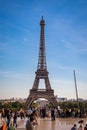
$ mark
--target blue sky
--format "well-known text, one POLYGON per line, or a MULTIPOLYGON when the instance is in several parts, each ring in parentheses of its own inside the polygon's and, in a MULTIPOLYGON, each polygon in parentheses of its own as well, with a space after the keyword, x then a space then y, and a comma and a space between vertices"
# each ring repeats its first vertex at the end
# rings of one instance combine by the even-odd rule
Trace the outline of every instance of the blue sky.
MULTIPOLYGON (((29 94, 29 89, 32 88, 35 77, 35 72, 37 68, 39 50, 40 34, 40 27, 39 23, 43 14, 46 23, 45 30, 46 57, 47 62, 47 66, 49 73, 49 77, 52 89, 54 89, 54 93, 59 97, 76 98, 75 92, 75 88, 73 74, 73 70, 75 69, 77 81, 78 93, 79 98, 87 99, 87 0, 47 0, 0 0, 0 98, 9 98, 13 97, 22 98, 27 98, 29 94)), ((44 85, 42 80, 39 87, 42 88, 44 85)))

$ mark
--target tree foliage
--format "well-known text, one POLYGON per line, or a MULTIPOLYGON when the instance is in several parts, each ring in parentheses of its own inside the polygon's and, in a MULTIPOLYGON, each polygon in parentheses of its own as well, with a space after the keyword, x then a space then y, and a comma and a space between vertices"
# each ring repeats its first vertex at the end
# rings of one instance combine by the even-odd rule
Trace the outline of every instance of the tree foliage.
POLYGON ((25 105, 23 104, 25 103, 21 103, 17 101, 16 102, 12 102, 4 103, 4 104, 0 102, 0 109, 5 108, 5 109, 9 108, 15 111, 17 111, 21 109, 22 107, 23 109, 25 105))
MULTIPOLYGON (((66 102, 59 102, 59 106, 63 109, 65 110, 68 109, 78 109, 78 105, 77 102, 73 101, 70 101, 66 102)), ((79 102, 79 108, 80 110, 84 110, 87 111, 87 102, 85 101, 83 102, 79 102)))
MULTIPOLYGON (((0 104, 0 109, 4 108, 8 109, 6 108, 9 108, 15 111, 19 111, 21 108, 25 109, 25 104, 23 103, 21 103, 17 101, 16 102, 12 102, 4 103, 4 105, 1 101, 0 104)), ((58 105, 59 105, 61 109, 65 110, 69 109, 73 109, 77 110, 78 108, 77 102, 73 101, 70 101, 66 102, 59 102, 58 105)), ((85 110, 87 113, 87 102, 85 101, 83 102, 79 102, 79 106, 80 110, 85 110)), ((38 103, 33 103, 32 106, 33 107, 35 108, 38 107, 38 103)), ((47 104, 48 107, 51 108, 53 107, 51 103, 47 104)))

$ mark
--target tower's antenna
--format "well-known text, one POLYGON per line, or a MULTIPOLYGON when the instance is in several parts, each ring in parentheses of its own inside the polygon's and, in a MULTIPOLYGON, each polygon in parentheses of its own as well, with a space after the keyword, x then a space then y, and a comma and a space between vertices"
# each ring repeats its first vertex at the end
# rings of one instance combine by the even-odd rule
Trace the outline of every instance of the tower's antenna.
POLYGON ((44 16, 44 11, 42 9, 42 20, 44 16))
POLYGON ((44 15, 44 11, 42 9, 42 17, 44 15))

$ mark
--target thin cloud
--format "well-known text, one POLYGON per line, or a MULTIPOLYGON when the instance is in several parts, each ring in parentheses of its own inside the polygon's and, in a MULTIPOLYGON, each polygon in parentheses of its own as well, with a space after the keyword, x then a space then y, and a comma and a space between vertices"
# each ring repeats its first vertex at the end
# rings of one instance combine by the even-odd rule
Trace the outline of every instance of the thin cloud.
POLYGON ((61 40, 62 42, 62 44, 63 42, 65 47, 73 50, 74 48, 73 44, 70 42, 65 40, 61 40))
POLYGON ((87 53, 87 48, 80 48, 76 51, 82 53, 87 53))
POLYGON ((18 29, 17 30, 26 32, 31 33, 29 29, 29 27, 24 27, 22 24, 22 26, 19 24, 12 23, 8 21, 4 21, 6 22, 2 23, 2 26, 6 25, 7 26, 14 29, 18 29))
POLYGON ((83 48, 79 47, 73 43, 70 42, 65 40, 61 40, 62 43, 64 43, 64 46, 69 49, 75 52, 82 53, 86 53, 87 51, 87 45, 85 43, 84 46, 81 47, 83 48))
POLYGON ((68 66, 57 64, 57 68, 61 69, 62 70, 72 70, 72 67, 70 66, 68 66))
POLYGON ((31 75, 27 73, 20 73, 13 71, 0 71, 0 77, 6 78, 10 78, 14 79, 12 78, 16 79, 20 79, 23 80, 28 79, 33 75, 31 75))

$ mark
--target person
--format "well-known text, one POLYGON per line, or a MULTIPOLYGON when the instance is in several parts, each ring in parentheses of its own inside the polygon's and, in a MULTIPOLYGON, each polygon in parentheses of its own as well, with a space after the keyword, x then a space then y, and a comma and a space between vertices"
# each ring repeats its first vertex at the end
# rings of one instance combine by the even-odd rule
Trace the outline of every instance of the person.
POLYGON ((3 124, 0 129, 1 130, 7 130, 7 126, 5 122, 3 122, 3 124))
POLYGON ((87 123, 84 128, 84 130, 87 130, 87 123))
POLYGON ((17 114, 16 111, 13 117, 13 126, 16 126, 17 128, 17 114))
POLYGON ((33 124, 35 120, 35 117, 34 116, 30 116, 30 117, 26 124, 26 130, 34 130, 34 125, 33 124))
POLYGON ((38 115, 36 110, 34 110, 30 116, 34 116, 35 119, 34 124, 37 125, 38 125, 38 120, 37 119, 38 115))
POLYGON ((16 130, 15 126, 14 128, 12 121, 10 124, 10 125, 7 130, 16 130))
POLYGON ((75 123, 74 126, 70 129, 73 130, 77 130, 77 127, 75 123))
POLYGON ((52 121, 55 120, 55 109, 51 109, 51 119, 52 121))
POLYGON ((81 124, 80 125, 78 129, 79 130, 84 130, 81 124))
POLYGON ((9 108, 7 111, 7 127, 9 127, 11 118, 11 114, 9 108))

